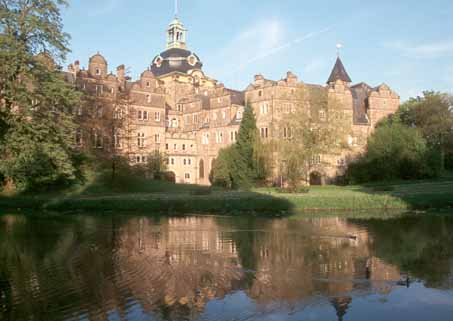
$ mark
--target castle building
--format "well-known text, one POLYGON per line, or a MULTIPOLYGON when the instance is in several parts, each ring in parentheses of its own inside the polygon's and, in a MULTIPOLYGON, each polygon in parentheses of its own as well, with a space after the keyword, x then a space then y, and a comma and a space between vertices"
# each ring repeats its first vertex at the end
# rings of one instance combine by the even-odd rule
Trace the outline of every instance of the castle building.
MULTIPOLYGON (((168 27, 166 50, 155 56, 149 68, 143 72, 138 80, 132 81, 127 77, 124 64, 116 68, 116 74, 109 73, 107 60, 99 52, 90 58, 87 70, 81 69, 78 60, 69 66, 68 74, 77 87, 89 97, 88 103, 76 112, 82 125, 76 134, 76 145, 126 155, 132 164, 146 163, 149 155, 157 150, 168 155, 168 170, 174 174, 176 183, 186 183, 208 185, 210 171, 220 150, 236 142, 244 106, 251 105, 255 113, 260 134, 263 140, 279 139, 283 135, 277 123, 283 114, 294 110, 299 101, 298 89, 302 87, 320 91, 330 98, 334 98, 342 104, 351 134, 347 139, 350 147, 346 152, 329 155, 319 155, 316 159, 310 178, 312 184, 328 182, 343 173, 348 161, 364 149, 368 137, 380 120, 396 111, 400 104, 399 96, 385 84, 373 87, 363 83, 353 84, 339 56, 325 85, 315 85, 301 82, 295 74, 288 72, 284 79, 276 81, 267 79, 260 75, 256 75, 253 82, 243 91, 226 88, 222 83, 204 74, 201 58, 187 47, 187 30, 176 15, 168 27), (121 119, 127 116, 127 125, 108 127, 109 120, 121 119)), ((321 120, 326 118, 328 110, 317 110, 321 120)))

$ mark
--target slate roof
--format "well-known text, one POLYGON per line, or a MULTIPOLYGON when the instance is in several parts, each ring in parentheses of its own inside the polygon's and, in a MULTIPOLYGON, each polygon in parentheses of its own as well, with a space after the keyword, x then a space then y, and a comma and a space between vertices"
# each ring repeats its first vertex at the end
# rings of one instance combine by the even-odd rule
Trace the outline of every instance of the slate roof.
POLYGON ((352 83, 351 79, 346 71, 344 66, 340 58, 338 57, 335 64, 333 69, 327 82, 328 84, 336 82, 337 80, 341 80, 345 82, 352 83))
POLYGON ((371 87, 365 83, 360 83, 351 87, 351 91, 353 99, 353 118, 354 124, 359 125, 369 125, 369 119, 367 114, 368 108, 368 100, 369 94, 371 87))
POLYGON ((196 69, 201 70, 203 65, 198 56, 194 53, 188 50, 183 49, 179 48, 171 48, 161 53, 160 55, 163 59, 160 68, 155 64, 155 60, 158 56, 154 57, 151 67, 151 71, 154 75, 158 77, 172 72, 176 72, 187 73, 188 71, 196 69), (188 63, 187 59, 190 55, 194 55, 197 59, 197 63, 193 66, 188 63))

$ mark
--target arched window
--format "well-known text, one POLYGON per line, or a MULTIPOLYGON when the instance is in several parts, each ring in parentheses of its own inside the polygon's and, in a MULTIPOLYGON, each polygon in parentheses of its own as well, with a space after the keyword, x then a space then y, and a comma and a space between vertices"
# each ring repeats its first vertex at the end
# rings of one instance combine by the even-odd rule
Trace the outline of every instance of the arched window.
POLYGON ((199 177, 200 179, 204 179, 204 162, 202 158, 199 163, 199 177))

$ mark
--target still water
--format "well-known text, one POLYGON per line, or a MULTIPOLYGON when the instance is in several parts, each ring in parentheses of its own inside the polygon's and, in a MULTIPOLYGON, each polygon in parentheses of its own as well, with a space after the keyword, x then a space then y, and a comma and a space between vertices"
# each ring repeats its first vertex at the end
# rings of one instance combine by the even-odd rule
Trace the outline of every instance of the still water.
POLYGON ((412 215, 383 219, 308 218, 304 219, 289 218, 277 219, 192 216, 180 218, 111 215, 107 216, 41 216, 3 215, 0 219, 0 320, 22 321, 77 320, 365 320, 431 320, 453 320, 453 216, 422 216, 412 215))

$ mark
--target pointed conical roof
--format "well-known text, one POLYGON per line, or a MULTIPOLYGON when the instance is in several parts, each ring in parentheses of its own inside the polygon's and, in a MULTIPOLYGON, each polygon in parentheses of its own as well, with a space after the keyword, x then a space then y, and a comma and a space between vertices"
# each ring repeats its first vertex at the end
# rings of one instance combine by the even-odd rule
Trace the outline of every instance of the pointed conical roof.
POLYGON ((352 82, 347 72, 346 71, 344 66, 339 56, 336 61, 335 65, 327 82, 328 84, 336 82, 337 80, 341 80, 345 82, 351 83, 352 82))

